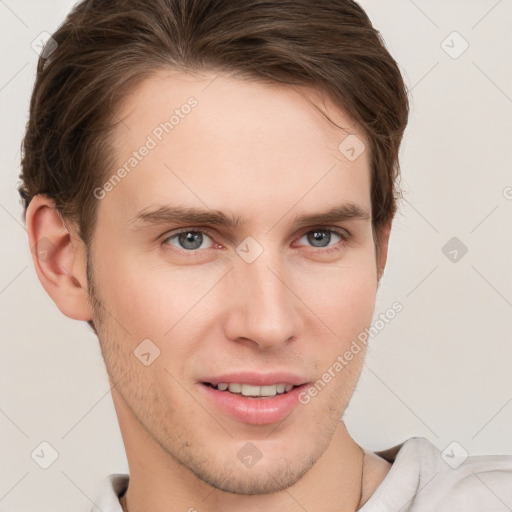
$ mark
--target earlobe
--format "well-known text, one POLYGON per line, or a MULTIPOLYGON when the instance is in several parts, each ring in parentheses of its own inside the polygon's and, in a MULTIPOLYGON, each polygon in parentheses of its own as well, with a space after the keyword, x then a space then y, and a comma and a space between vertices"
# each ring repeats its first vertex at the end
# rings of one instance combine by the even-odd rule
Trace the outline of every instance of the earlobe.
POLYGON ((36 272, 41 283, 62 313, 72 319, 88 321, 92 318, 91 309, 88 298, 86 271, 86 247, 77 235, 69 232, 60 214, 55 208, 55 202, 47 196, 39 194, 33 197, 28 207, 26 217, 26 224, 32 256, 36 272))

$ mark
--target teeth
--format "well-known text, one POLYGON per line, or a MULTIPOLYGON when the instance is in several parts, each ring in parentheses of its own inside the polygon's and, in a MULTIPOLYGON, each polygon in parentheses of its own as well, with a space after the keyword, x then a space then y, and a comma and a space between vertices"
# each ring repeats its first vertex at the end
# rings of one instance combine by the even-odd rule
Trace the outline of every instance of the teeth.
POLYGON ((282 383, 274 385, 258 386, 236 383, 220 383, 215 387, 219 390, 224 391, 229 390, 229 392, 249 397, 269 397, 288 392, 293 389, 294 385, 289 385, 282 383))
POLYGON ((241 389, 241 391, 242 395, 247 396, 261 396, 261 390, 260 386, 255 386, 246 384, 242 384, 241 389))
POLYGON ((260 388, 260 392, 261 396, 275 396, 277 393, 277 385, 273 385, 269 386, 261 386, 260 388))
POLYGON ((278 393, 284 393, 286 389, 286 385, 284 384, 279 384, 276 386, 277 392, 278 393))
POLYGON ((228 387, 230 392, 235 393, 241 393, 242 389, 242 385, 240 384, 229 384, 229 386, 228 387))

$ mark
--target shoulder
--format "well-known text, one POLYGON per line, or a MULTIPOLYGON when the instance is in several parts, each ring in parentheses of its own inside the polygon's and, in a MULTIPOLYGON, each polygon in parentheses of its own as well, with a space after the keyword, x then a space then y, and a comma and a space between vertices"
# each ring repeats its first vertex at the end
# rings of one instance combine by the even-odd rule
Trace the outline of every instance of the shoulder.
POLYGON ((432 490, 426 494, 426 499, 430 494, 430 503, 436 503, 436 509, 440 512, 451 510, 500 511, 512 510, 512 455, 470 455, 458 442, 452 442, 442 451, 423 438, 422 445, 430 444, 431 448, 424 447, 423 453, 427 452, 431 453, 432 460, 429 466, 432 490))
POLYGON ((452 443, 442 451, 425 438, 414 437, 392 448, 375 453, 391 464, 389 472, 368 502, 368 507, 360 510, 392 510, 386 506, 392 503, 403 511, 419 512, 428 511, 444 512, 462 510, 466 512, 479 511, 507 511, 512 509, 512 455, 471 455, 457 442, 452 443))

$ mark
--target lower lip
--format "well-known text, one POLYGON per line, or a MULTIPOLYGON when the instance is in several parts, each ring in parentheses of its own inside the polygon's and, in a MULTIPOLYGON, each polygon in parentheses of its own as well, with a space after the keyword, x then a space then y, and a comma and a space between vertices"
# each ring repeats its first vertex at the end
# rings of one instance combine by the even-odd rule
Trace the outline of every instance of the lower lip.
POLYGON ((251 398, 225 391, 221 391, 207 385, 201 383, 200 386, 211 400, 224 412, 241 422, 257 425, 271 424, 279 422, 286 418, 300 403, 298 398, 301 393, 309 385, 305 384, 294 388, 289 392, 266 398, 251 398))

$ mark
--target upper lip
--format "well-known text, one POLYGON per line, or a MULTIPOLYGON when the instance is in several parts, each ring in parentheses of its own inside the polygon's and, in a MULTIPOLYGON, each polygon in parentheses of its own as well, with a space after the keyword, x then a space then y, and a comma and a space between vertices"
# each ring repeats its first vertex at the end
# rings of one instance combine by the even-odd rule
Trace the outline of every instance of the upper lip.
POLYGON ((308 382, 308 380, 295 374, 287 372, 258 373, 254 372, 245 372, 237 372, 209 377, 200 380, 202 381, 200 382, 212 384, 214 387, 220 383, 232 383, 247 384, 257 386, 265 386, 279 384, 286 384, 296 386, 302 385, 308 382))

